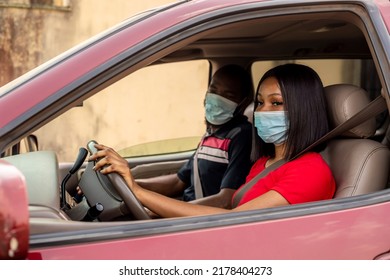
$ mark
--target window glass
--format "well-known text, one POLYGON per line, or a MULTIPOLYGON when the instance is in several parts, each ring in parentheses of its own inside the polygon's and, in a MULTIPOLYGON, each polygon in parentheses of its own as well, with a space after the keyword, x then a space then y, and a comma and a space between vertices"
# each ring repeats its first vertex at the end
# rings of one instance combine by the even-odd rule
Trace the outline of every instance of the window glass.
POLYGON ((209 63, 203 60, 163 64, 143 68, 112 85, 83 102, 83 105, 72 109, 38 130, 35 135, 39 138, 39 150, 53 150, 57 152, 60 161, 73 161, 77 155, 78 149, 92 139, 121 151, 126 155, 140 155, 144 153, 157 153, 160 146, 162 153, 187 150, 192 146, 196 147, 198 141, 205 130, 203 100, 208 86, 209 72, 209 63), (161 140, 184 138, 180 141, 174 140, 165 145, 161 140), (148 144, 143 149, 141 144, 155 142, 159 144, 148 144), (132 146, 137 146, 133 149, 128 148, 132 146))

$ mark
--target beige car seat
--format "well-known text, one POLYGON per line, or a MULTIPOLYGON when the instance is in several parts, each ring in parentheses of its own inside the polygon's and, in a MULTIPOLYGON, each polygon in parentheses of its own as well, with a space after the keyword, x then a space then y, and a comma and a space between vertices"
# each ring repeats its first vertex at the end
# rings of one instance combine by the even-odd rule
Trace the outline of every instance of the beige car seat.
MULTIPOLYGON (((335 198, 345 197, 370 193, 384 189, 387 185, 390 163, 390 153, 388 147, 374 140, 368 139, 374 135, 376 128, 375 117, 369 120, 344 133, 338 137, 329 141, 326 148, 322 153, 323 158, 327 161, 332 171, 336 181, 337 188, 335 198)), ((330 85, 325 88, 325 92, 328 108, 328 115, 331 129, 348 119, 363 108, 370 102, 366 91, 361 88, 353 85, 346 84, 330 85)))

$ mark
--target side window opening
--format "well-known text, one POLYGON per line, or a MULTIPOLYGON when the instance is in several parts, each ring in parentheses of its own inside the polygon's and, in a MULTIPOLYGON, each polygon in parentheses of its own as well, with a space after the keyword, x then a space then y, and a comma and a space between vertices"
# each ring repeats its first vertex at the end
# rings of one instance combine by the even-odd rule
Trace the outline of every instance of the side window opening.
POLYGON ((209 79, 209 64, 207 60, 198 60, 154 65, 143 68, 120 80, 83 102, 83 106, 73 108, 59 117, 33 133, 39 138, 39 150, 55 150, 60 161, 73 161, 78 149, 92 139, 125 152, 125 156, 152 154, 158 152, 158 144, 148 144, 142 149, 142 144, 151 142, 162 143, 168 139, 182 139, 182 141, 174 140, 165 143, 162 153, 171 153, 188 149, 195 142, 194 138, 198 137, 198 141, 204 131, 204 115, 203 102, 209 79), (129 149, 133 146, 137 147, 133 149, 129 149))

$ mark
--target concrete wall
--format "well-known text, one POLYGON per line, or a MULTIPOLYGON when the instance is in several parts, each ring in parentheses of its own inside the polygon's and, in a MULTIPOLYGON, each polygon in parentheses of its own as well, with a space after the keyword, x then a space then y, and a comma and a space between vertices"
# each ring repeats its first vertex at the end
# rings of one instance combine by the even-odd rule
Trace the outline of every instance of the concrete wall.
POLYGON ((31 69, 77 44, 135 14, 150 8, 174 2, 174 0, 151 0, 145 1, 129 0, 13 0, 0 0, 0 85, 3 85, 31 69))

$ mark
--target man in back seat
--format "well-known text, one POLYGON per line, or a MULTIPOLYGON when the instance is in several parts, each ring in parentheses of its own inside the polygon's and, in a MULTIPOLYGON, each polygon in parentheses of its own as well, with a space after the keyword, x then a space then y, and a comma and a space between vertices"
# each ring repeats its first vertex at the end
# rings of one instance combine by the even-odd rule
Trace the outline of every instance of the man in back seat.
POLYGON ((253 100, 253 88, 251 78, 248 72, 238 65, 226 65, 218 70, 213 76, 205 97, 205 106, 206 132, 198 146, 197 150, 187 163, 175 174, 161 176, 145 179, 138 179, 137 183, 142 187, 170 197, 177 197, 182 196, 184 201, 189 201, 193 203, 225 208, 230 208, 233 193, 244 183, 251 166, 252 127, 244 113, 245 109, 253 100), (199 187, 195 192, 195 183, 199 181, 199 187), (194 176, 197 169, 199 176, 194 176))

